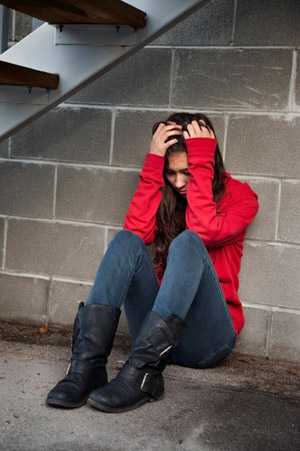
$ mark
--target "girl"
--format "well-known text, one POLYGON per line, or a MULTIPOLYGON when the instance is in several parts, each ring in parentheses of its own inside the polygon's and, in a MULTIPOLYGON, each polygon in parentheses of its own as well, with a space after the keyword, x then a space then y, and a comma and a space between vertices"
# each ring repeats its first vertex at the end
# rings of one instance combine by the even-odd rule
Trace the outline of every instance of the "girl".
POLYGON ((197 368, 209 368, 229 356, 244 325, 243 309, 238 295, 240 266, 246 229, 256 216, 259 207, 257 195, 248 184, 233 178, 225 169, 213 126, 210 120, 203 114, 175 113, 166 120, 155 124, 149 151, 145 157, 139 183, 132 199, 121 231, 111 241, 99 266, 94 284, 85 303, 80 304, 73 326, 72 355, 67 375, 48 393, 47 402, 49 406, 78 407, 86 403, 104 412, 122 412, 138 407, 146 402, 160 399, 164 392, 163 370, 168 363, 197 368), (133 343, 130 356, 115 378, 107 384, 106 362, 111 350, 123 303, 133 343), (152 262, 146 246, 154 242, 155 255, 152 262))

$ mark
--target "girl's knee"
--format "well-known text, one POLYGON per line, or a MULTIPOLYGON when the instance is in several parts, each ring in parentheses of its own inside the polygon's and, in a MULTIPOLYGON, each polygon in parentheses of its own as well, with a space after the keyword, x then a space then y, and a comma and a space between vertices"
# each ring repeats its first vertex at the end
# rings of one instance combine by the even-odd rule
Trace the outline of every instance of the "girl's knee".
POLYGON ((176 247, 177 245, 182 246, 192 246, 196 245, 199 248, 206 251, 206 248, 201 238, 195 231, 188 229, 186 229, 177 235, 172 241, 170 245, 170 248, 176 247))
POLYGON ((109 242, 108 248, 116 248, 114 247, 120 248, 122 253, 130 252, 134 251, 135 252, 147 252, 146 246, 143 240, 137 234, 132 232, 128 230, 123 229, 116 233, 113 239, 109 242))
POLYGON ((122 243, 122 245, 128 245, 126 244, 132 245, 132 243, 137 244, 135 245, 141 246, 141 244, 144 248, 145 244, 144 241, 135 233, 131 231, 126 229, 123 229, 116 233, 116 234, 110 242, 109 245, 113 242, 120 243, 122 243))

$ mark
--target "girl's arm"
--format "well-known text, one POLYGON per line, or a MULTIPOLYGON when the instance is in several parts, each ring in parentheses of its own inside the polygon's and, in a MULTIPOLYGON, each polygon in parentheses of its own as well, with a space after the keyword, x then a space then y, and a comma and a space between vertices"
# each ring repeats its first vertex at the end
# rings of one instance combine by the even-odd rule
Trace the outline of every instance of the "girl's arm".
POLYGON ((146 244, 150 244, 154 241, 156 230, 156 214, 161 200, 162 194, 161 189, 164 184, 163 172, 165 156, 168 147, 176 142, 178 138, 168 139, 173 135, 178 135, 182 134, 181 129, 182 127, 172 122, 168 123, 160 123, 152 137, 149 153, 145 156, 143 168, 139 175, 140 180, 136 190, 130 203, 129 208, 122 228, 130 230, 140 236, 146 244))
POLYGON ((214 173, 214 156, 217 143, 215 138, 200 137, 186 138, 186 143, 188 150, 188 160, 190 176, 187 189, 187 199, 188 205, 186 211, 186 224, 187 228, 195 231, 200 236, 207 247, 217 247, 234 241, 246 228, 253 220, 259 208, 258 196, 247 183, 242 183, 239 188, 239 191, 233 196, 232 201, 228 206, 224 212, 217 212, 217 206, 213 199, 212 184, 214 173))
POLYGON ((162 197, 161 189, 164 183, 163 177, 164 157, 149 152, 145 157, 143 167, 139 175, 139 182, 131 201, 124 221, 123 228, 132 231, 142 238, 145 244, 150 244, 154 241, 155 233, 156 213, 162 197))

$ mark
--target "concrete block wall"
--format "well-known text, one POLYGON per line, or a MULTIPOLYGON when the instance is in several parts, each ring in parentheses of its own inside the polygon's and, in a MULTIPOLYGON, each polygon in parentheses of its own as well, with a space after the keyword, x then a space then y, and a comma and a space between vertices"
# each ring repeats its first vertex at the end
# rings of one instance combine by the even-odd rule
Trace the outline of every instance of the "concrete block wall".
MULTIPOLYGON (((245 309, 246 325, 237 342, 236 351, 278 359, 298 361, 300 356, 300 204, 298 200, 300 193, 300 79, 299 56, 300 34, 300 4, 298 0, 213 0, 210 4, 165 34, 143 50, 4 143, 0 147, 0 315, 2 319, 65 325, 72 323, 78 302, 85 299, 93 281, 96 270, 109 242, 119 230, 138 181, 138 176, 150 140, 152 123, 175 111, 202 111, 211 117, 216 127, 226 167, 238 179, 249 182, 260 197, 260 211, 254 223, 248 228, 240 279, 240 296, 245 309)), ((127 331, 124 316, 119 330, 127 331)))

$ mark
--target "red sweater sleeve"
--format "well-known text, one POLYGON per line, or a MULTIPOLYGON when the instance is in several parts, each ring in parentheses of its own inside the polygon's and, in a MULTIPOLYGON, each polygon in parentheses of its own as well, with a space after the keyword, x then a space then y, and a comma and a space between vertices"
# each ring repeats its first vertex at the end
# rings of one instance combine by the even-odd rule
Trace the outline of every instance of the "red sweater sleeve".
POLYGON ((217 247, 235 240, 238 235, 251 223, 257 213, 259 206, 257 194, 251 188, 248 183, 242 183, 238 193, 236 193, 231 202, 223 212, 217 212, 217 205, 213 199, 212 182, 214 174, 214 158, 217 142, 215 139, 198 137, 186 139, 186 143, 188 151, 188 163, 190 175, 187 188, 186 228, 193 230, 200 236, 207 247, 217 247))
POLYGON ((132 198, 124 221, 123 228, 132 231, 142 238, 145 244, 151 244, 155 237, 156 214, 161 200, 162 194, 161 189, 164 184, 163 173, 164 161, 165 157, 154 154, 147 153, 145 157, 143 167, 139 175, 139 182, 132 198))

